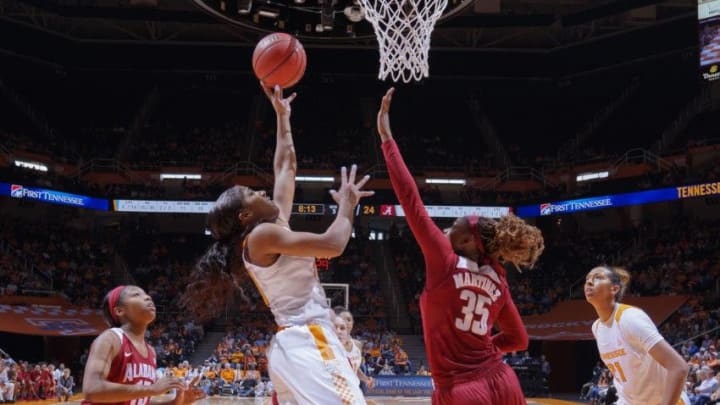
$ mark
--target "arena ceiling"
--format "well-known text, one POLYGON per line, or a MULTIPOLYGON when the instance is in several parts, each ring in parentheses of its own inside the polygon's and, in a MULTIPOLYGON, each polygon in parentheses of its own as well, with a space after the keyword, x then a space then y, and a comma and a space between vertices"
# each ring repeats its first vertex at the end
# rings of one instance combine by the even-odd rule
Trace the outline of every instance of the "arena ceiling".
MULTIPOLYGON (((432 50, 437 52, 492 54, 505 67, 516 64, 532 67, 533 74, 556 72, 557 68, 584 62, 559 58, 548 61, 547 54, 591 47, 599 65, 568 67, 568 72, 603 65, 603 54, 620 49, 616 57, 610 56, 605 64, 617 64, 627 60, 680 52, 692 52, 696 44, 696 0, 464 0, 450 0, 453 16, 440 22, 432 36, 432 50), (632 48, 634 52, 626 53, 623 48, 632 48)), ((186 55, 189 49, 205 61, 218 60, 212 67, 220 69, 229 57, 213 51, 221 48, 242 49, 243 59, 268 28, 228 24, 202 10, 191 0, 0 0, 0 52, 20 54, 66 64, 61 54, 71 55, 80 66, 92 62, 90 55, 97 55, 99 61, 132 57, 134 49, 144 49, 148 60, 156 56, 146 49, 171 47, 186 55), (109 45, 116 45, 110 55, 102 55, 109 45)), ((323 50, 365 50, 376 53, 376 43, 365 20, 351 25, 341 11, 346 0, 331 0, 336 9, 335 29, 321 33, 301 29, 310 24, 282 22, 279 27, 291 27, 307 47, 323 50)), ((276 7, 301 3, 305 7, 321 6, 325 0, 251 0, 256 11, 264 4, 276 7)), ((232 17, 253 24, 254 10, 243 17, 232 17)), ((482 71, 485 62, 477 60, 469 71, 482 71)), ((243 0, 203 0, 209 2, 229 1, 233 8, 243 0)), ((467 60, 460 56, 448 64, 461 65, 467 60)))

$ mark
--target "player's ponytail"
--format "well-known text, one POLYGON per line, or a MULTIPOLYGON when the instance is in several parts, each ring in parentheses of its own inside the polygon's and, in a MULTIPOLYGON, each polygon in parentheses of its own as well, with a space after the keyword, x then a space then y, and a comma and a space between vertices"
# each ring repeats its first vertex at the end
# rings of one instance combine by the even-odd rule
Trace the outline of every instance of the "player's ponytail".
POLYGON ((498 256, 498 260, 511 263, 517 267, 533 268, 544 249, 544 240, 541 232, 538 228, 527 223, 511 213, 494 222, 493 232, 487 243, 486 247, 488 254, 494 254, 498 256))
POLYGON ((621 302, 628 287, 630 282, 631 277, 629 272, 625 269, 620 267, 610 266, 605 266, 610 274, 610 279, 612 284, 619 286, 619 290, 615 296, 615 302, 621 302))
POLYGON ((240 288, 239 280, 244 272, 242 257, 242 242, 248 231, 238 219, 243 206, 242 194, 245 187, 235 186, 228 189, 221 194, 208 214, 207 224, 212 236, 215 241, 198 261, 189 277, 186 289, 181 298, 181 304, 201 321, 207 321, 221 314, 227 304, 231 302, 236 290, 240 288))

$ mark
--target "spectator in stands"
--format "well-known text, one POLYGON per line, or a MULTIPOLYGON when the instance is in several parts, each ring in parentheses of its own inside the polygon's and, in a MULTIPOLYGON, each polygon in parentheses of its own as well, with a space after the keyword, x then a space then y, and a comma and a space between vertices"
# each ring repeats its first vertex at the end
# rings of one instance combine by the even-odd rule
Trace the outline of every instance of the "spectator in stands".
POLYGON ((232 368, 230 363, 224 363, 223 368, 220 373, 220 376, 224 381, 226 385, 230 385, 235 381, 236 377, 236 373, 234 369, 232 368))
POLYGON ((16 385, 13 381, 13 376, 14 372, 11 365, 5 361, 0 356, 0 403, 4 402, 8 403, 15 402, 15 389, 16 385))
POLYGON ((68 401, 73 394, 73 389, 75 384, 69 368, 64 368, 62 376, 58 379, 57 392, 57 397, 59 401, 68 401))
POLYGON ((424 364, 421 364, 416 374, 420 376, 428 376, 430 375, 429 371, 425 368, 424 364))
POLYGON ((711 399, 712 394, 718 389, 718 381, 710 367, 704 366, 697 372, 700 383, 694 390, 690 398, 693 405, 706 405, 711 399))
POLYGON ((612 382, 612 376, 607 369, 600 377, 598 383, 592 387, 591 391, 589 395, 592 405, 604 404, 604 401, 607 395, 608 390, 612 382))

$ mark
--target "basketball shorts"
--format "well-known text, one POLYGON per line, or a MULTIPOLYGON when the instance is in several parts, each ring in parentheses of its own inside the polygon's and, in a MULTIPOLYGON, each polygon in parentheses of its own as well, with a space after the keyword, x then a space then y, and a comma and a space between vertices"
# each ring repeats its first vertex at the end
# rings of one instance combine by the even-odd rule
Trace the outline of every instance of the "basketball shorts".
POLYGON ((268 371, 277 393, 277 401, 279 405, 320 405, 366 405, 361 391, 358 377, 353 371, 347 359, 344 349, 331 327, 319 324, 287 327, 278 332, 272 340, 268 353, 268 371))
POLYGON ((432 402, 433 405, 475 405, 479 404, 488 405, 526 405, 525 398, 517 376, 511 367, 503 363, 499 366, 495 372, 486 375, 480 378, 469 381, 456 384, 450 387, 441 388, 437 387, 433 393, 432 402))

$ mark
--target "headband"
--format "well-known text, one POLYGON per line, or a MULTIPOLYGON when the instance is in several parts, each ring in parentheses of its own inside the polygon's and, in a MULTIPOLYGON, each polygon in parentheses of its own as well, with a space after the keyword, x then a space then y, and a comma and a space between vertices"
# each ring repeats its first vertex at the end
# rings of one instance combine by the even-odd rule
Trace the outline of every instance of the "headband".
POLYGON ((123 290, 125 289, 126 285, 122 285, 116 287, 110 291, 108 301, 110 314, 113 320, 119 323, 119 320, 114 312, 115 307, 123 290))

